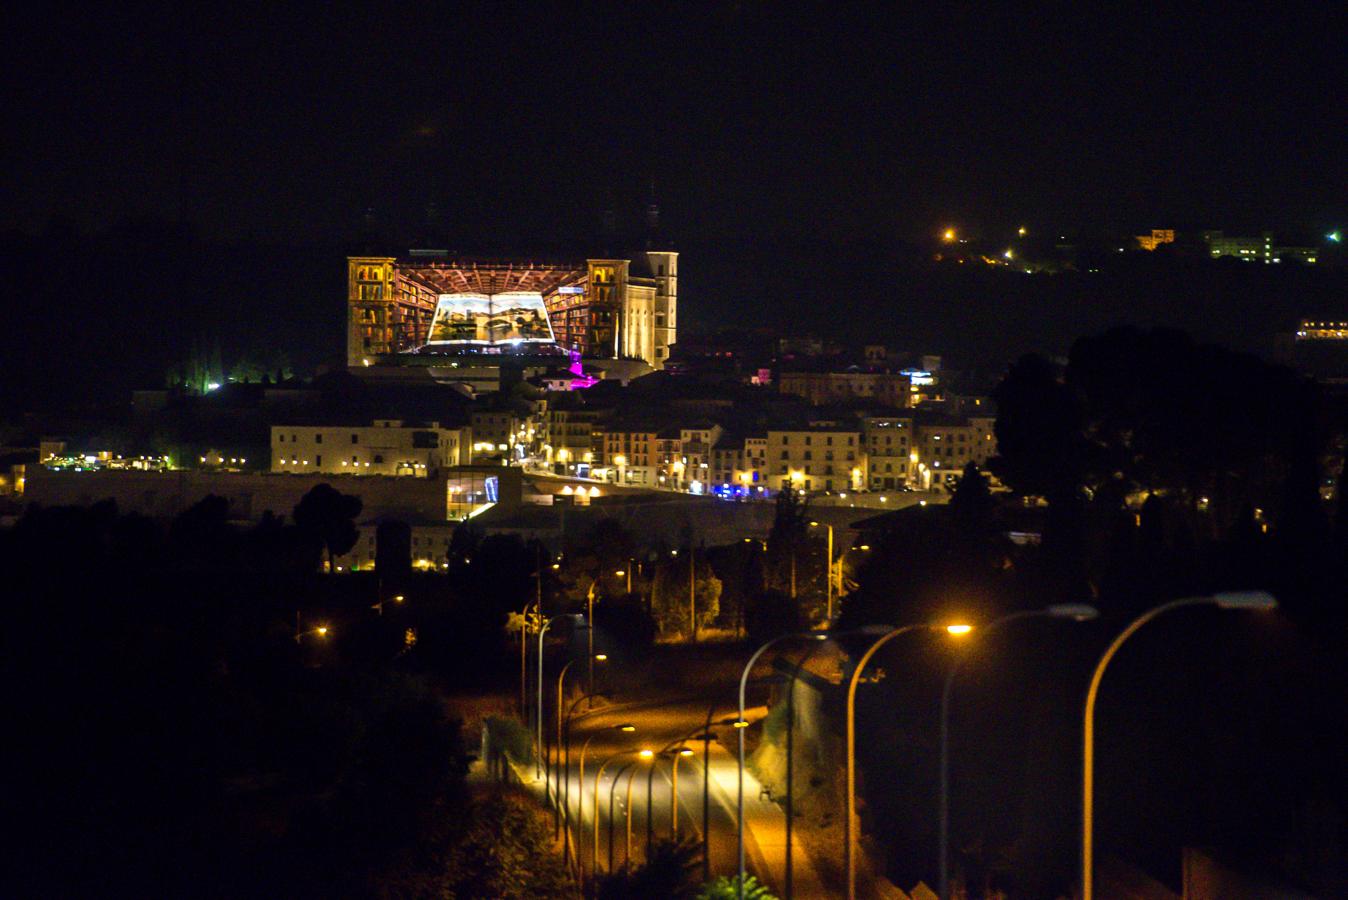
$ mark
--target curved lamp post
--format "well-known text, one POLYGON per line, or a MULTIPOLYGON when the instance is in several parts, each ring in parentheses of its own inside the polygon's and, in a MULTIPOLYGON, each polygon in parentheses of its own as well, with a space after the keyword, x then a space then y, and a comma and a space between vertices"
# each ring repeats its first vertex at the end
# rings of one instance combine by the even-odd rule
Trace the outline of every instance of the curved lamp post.
POLYGON ((847 898, 854 900, 856 883, 856 837, 853 826, 855 811, 855 698, 861 674, 870 660, 886 643, 903 634, 918 630, 939 630, 943 628, 953 635, 964 635, 971 629, 966 625, 954 625, 944 626, 927 623, 918 623, 898 627, 886 632, 869 646, 858 660, 849 679, 846 703, 846 806, 844 825, 844 840, 847 898))
MULTIPOLYGON (((563 735, 564 679, 568 671, 576 660, 573 658, 564 665, 559 673, 557 682, 555 711, 556 723, 556 742, 555 746, 559 764, 563 753, 563 735)), ((554 802, 554 830, 555 838, 560 836, 561 802, 554 802)), ((554 801, 560 801, 561 789, 559 780, 558 787, 553 791, 554 801)), ((598 661, 602 662, 607 660, 607 655, 599 654, 591 663, 598 661)), ((552 779, 561 779, 554 768, 550 769, 552 779)), ((569 782, 569 766, 567 776, 569 782)), ((589 693, 584 697, 591 697, 589 693)), ((569 718, 569 712, 565 718, 569 718)))
MULTIPOLYGON (((571 808, 570 799, 570 749, 571 721, 576 710, 581 703, 592 698, 587 694, 582 694, 569 706, 564 723, 563 759, 564 782, 563 795, 563 827, 564 857, 570 860, 571 808)), ((588 711, 580 717, 594 714, 588 711)), ((578 798, 583 798, 583 790, 578 794, 578 798)), ((607 697, 602 692, 596 696, 607 697)))
POLYGON ((608 838, 608 870, 611 874, 614 870, 614 839, 613 835, 614 823, 614 798, 617 786, 625 772, 631 770, 627 784, 625 806, 625 845, 624 864, 629 866, 631 857, 631 842, 632 838, 631 823, 632 786, 636 774, 635 761, 624 764, 616 773, 610 787, 609 803, 608 838))
POLYGON ((1169 611, 1190 606, 1210 605, 1227 610, 1253 610, 1266 611, 1277 609, 1277 601, 1273 595, 1263 591, 1243 591, 1180 599, 1157 606, 1133 620, 1105 651, 1094 670, 1085 701, 1083 732, 1083 769, 1081 871, 1081 900, 1093 900, 1093 850, 1094 780, 1094 716, 1098 690, 1106 668, 1111 660, 1128 638, 1151 620, 1169 611))
POLYGON ((593 796, 593 841, 591 851, 591 876, 593 880, 597 878, 598 843, 599 839, 599 790, 604 770, 612 760, 631 754, 636 754, 639 759, 648 760, 654 757, 654 752, 648 749, 628 749, 609 756, 601 764, 596 774, 593 796))
MULTIPOLYGON (((954 680, 962 664, 972 650, 971 646, 952 665, 944 681, 941 702, 940 726, 939 823, 938 829, 939 857, 938 867, 939 895, 943 900, 949 900, 949 706, 954 680)), ((1057 604, 1038 610, 1019 611, 1000 617, 978 631, 979 636, 991 634, 1007 623, 1028 618, 1057 618, 1080 622, 1098 618, 1098 610, 1086 604, 1057 604)))
MULTIPOLYGON (((580 867, 583 881, 583 867, 580 863, 583 856, 582 837, 584 833, 584 817, 585 765, 586 754, 593 739, 599 735, 615 731, 630 733, 637 731, 636 726, 630 723, 623 723, 618 725, 596 731, 589 735, 582 745, 579 758, 578 776, 577 833, 576 840, 578 869, 580 867)), ((596 801, 592 811, 593 817, 598 820, 598 803, 596 794, 596 801)))
POLYGON ((828 640, 827 633, 806 632, 782 635, 766 642, 752 654, 743 670, 739 685, 738 702, 738 718, 734 724, 738 731, 737 831, 738 851, 738 876, 736 892, 738 900, 743 899, 746 870, 744 831, 744 787, 745 741, 744 730, 748 725, 745 715, 745 699, 748 676, 753 666, 764 652, 776 644, 788 640, 796 639, 815 640, 828 640))
MULTIPOLYGON (((543 721, 544 717, 543 696, 544 685, 543 676, 544 665, 543 658, 544 639, 547 632, 557 617, 553 617, 545 620, 540 627, 537 646, 537 698, 536 721, 536 777, 540 777, 543 773, 542 763, 544 750, 543 737, 543 721)), ((545 783, 545 796, 547 792, 545 783)))

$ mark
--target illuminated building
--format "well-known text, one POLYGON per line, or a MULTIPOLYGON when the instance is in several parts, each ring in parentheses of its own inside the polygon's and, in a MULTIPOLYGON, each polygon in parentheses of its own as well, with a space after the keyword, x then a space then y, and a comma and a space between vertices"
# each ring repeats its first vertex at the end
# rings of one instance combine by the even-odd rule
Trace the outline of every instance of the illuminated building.
POLYGON ((1175 231, 1172 229, 1153 229, 1149 235, 1144 235, 1136 236, 1135 239, 1142 250, 1153 251, 1161 244, 1172 243, 1175 241, 1175 231))
POLYGON ((866 456, 859 431, 835 426, 810 426, 790 429, 768 429, 766 447, 767 451, 768 485, 772 490, 835 491, 859 490, 865 488, 866 456))
POLYGON ((595 463, 606 471, 595 475, 615 483, 634 485, 653 486, 658 483, 657 429, 651 425, 627 425, 611 424, 598 430, 600 453, 595 463))
POLYGON ((921 412, 903 416, 874 416, 863 419, 863 438, 868 460, 868 487, 872 490, 892 489, 907 486, 924 489, 958 476, 969 461, 982 467, 996 454, 995 419, 993 415, 950 416, 921 412))
POLYGON ((1295 336, 1297 341, 1348 341, 1348 321, 1319 321, 1303 320, 1299 325, 1295 336))
POLYGON ((711 481, 713 492, 727 496, 756 495, 767 487, 766 475, 767 439, 765 435, 750 436, 725 434, 721 437, 712 449, 711 481))
POLYGON ((424 351, 428 346, 457 344, 478 354, 516 350, 521 341, 551 344, 547 330, 561 347, 578 349, 585 357, 638 359, 659 370, 664 365, 677 333, 677 252, 667 250, 645 250, 630 259, 599 258, 570 262, 511 260, 454 259, 435 251, 415 251, 405 258, 366 256, 348 258, 348 293, 347 366, 353 369, 398 363, 398 355, 424 351), (521 335, 491 306, 512 297, 510 312, 532 314, 520 298, 541 298, 543 326, 521 335), (442 334, 433 334, 433 325, 446 324, 442 334))
POLYGON ((559 404, 550 404, 544 419, 545 429, 542 439, 555 471, 561 474, 588 475, 596 461, 596 429, 602 413, 594 409, 564 406, 559 404))
POLYGON ((1315 247, 1281 246, 1276 244, 1272 232, 1265 231, 1258 237, 1227 236, 1221 231, 1208 231, 1203 233, 1203 238, 1207 245, 1211 258, 1232 257, 1247 261, 1257 261, 1265 263, 1279 263, 1286 260, 1309 264, 1316 264, 1318 253, 1315 247))
POLYGON ((910 483, 916 464, 910 458, 914 448, 914 418, 910 415, 901 417, 877 416, 863 418, 863 440, 868 460, 867 487, 871 490, 893 489, 902 487, 910 483))
POLYGON ((304 474, 315 473, 362 476, 385 475, 430 477, 443 468, 467 465, 471 457, 471 428, 443 428, 437 421, 424 425, 408 424, 398 420, 376 420, 372 426, 363 427, 278 425, 271 428, 271 473, 304 474))
POLYGON ((861 398, 877 401, 889 406, 904 407, 910 405, 914 381, 908 373, 856 371, 816 372, 781 372, 778 377, 779 392, 801 397, 815 406, 843 400, 861 398))

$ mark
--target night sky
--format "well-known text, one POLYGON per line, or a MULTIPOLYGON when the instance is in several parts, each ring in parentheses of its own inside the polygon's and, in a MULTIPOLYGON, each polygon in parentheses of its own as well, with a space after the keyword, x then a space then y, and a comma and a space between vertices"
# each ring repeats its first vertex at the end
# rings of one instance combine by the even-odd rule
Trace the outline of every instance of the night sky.
POLYGON ((68 385, 63 350, 105 374, 109 397, 127 385, 154 386, 190 344, 223 344, 226 358, 269 340, 305 367, 342 360, 344 255, 432 244, 463 254, 548 258, 598 254, 602 211, 613 208, 621 234, 638 232, 653 183, 666 234, 681 252, 681 328, 750 323, 788 333, 813 330, 856 341, 882 335, 910 350, 945 353, 994 373, 1025 350, 1065 351, 1074 337, 1125 320, 1190 328, 1206 338, 1260 351, 1295 319, 1348 294, 1329 274, 1199 285, 1179 277, 1145 286, 1143 303, 1128 279, 1096 286, 1023 279, 937 282, 913 266, 947 224, 994 241, 1026 224, 1033 235, 1114 236, 1160 227, 1278 232, 1280 239, 1311 242, 1348 222, 1342 23, 1326 4, 1254 13, 1131 10, 1126 16, 1011 10, 743 3, 564 7, 494 4, 403 5, 359 12, 323 5, 120 8, 115 15, 53 5, 10 22, 4 40, 7 189, 0 192, 0 227, 21 315, 4 348, 18 398, 68 385), (196 243, 182 253, 154 230, 182 219, 196 243), (428 231, 427 205, 438 207, 441 224, 428 231), (118 281, 134 258, 135 279, 118 281))
POLYGON ((134 212, 173 217, 184 200, 188 218, 209 234, 299 240, 348 238, 369 205, 388 223, 420 222, 430 199, 441 205, 451 232, 544 240, 590 226, 610 196, 636 210, 654 181, 671 228, 698 236, 827 231, 840 235, 921 237, 941 223, 1105 223, 1131 229, 1168 224, 1318 230, 1344 210, 1343 27, 1326 4, 1255 13, 1084 15, 1066 11, 855 9, 840 15, 835 5, 739 3, 574 9, 498 4, 401 5, 358 13, 298 5, 162 9, 96 17, 58 9, 10 23, 7 52, 11 152, 20 174, 0 200, 0 223, 32 230, 59 213, 89 223, 134 212))

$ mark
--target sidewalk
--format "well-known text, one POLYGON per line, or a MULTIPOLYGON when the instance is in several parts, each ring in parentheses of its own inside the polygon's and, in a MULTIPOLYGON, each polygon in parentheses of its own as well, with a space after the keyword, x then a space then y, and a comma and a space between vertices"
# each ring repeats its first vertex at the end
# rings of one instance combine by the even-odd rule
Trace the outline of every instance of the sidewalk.
MULTIPOLYGON (((759 799, 761 785, 746 767, 744 775, 744 798, 746 866, 777 895, 784 896, 786 877, 786 831, 784 810, 775 803, 759 799)), ((738 784, 738 757, 715 743, 711 755, 711 782, 720 802, 727 808, 731 819, 735 821, 738 784)), ((793 895, 797 897, 824 897, 827 893, 798 835, 792 831, 792 879, 793 895)))

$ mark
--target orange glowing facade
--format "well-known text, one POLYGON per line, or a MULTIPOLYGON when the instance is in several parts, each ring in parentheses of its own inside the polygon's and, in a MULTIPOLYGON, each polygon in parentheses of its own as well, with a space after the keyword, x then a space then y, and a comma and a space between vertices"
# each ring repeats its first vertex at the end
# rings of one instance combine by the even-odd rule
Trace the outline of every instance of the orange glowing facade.
POLYGON ((364 256, 348 258, 348 367, 383 364, 427 345, 432 321, 442 295, 541 294, 556 343, 588 357, 641 359, 657 369, 662 368, 675 339, 677 322, 677 252, 647 250, 634 259, 591 259, 580 262, 493 261, 414 253, 406 258, 364 256))

